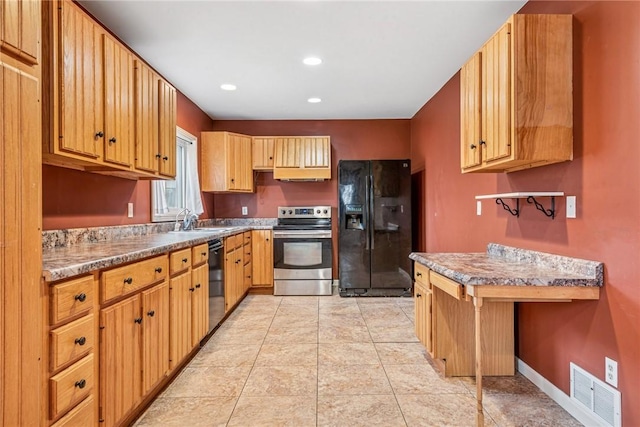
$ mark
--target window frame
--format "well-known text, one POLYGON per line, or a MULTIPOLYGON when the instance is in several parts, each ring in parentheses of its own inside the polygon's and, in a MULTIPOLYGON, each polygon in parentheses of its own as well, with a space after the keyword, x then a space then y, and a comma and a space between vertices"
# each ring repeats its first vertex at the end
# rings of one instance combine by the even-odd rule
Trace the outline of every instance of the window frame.
MULTIPOLYGON (((183 175, 182 179, 183 185, 183 194, 186 193, 186 159, 188 152, 195 151, 195 155, 193 158, 197 159, 197 146, 198 138, 185 130, 177 126, 176 129, 176 154, 179 145, 184 144, 185 146, 185 155, 183 158, 183 164, 181 170, 183 175), (182 144, 180 140, 186 141, 182 144)), ((152 180, 150 185, 151 201, 151 222, 171 222, 175 221, 176 217, 185 207, 175 208, 169 208, 169 212, 161 214, 155 213, 155 192, 153 187, 157 181, 165 182, 176 181, 175 180, 152 180)), ((178 165, 176 165, 176 175, 178 172, 178 165)))

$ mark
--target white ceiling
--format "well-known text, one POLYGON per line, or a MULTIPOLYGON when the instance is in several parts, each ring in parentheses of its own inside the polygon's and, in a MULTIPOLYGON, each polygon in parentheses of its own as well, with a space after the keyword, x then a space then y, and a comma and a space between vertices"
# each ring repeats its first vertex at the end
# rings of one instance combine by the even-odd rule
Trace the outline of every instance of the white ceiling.
POLYGON ((169 1, 80 0, 83 6, 211 117, 215 119, 343 119, 410 118, 454 75, 461 66, 497 29, 511 15, 527 1, 198 1, 176 0, 169 1), (311 55, 321 57, 324 63, 314 68, 302 64, 302 58, 311 55), (221 83, 234 83, 238 88, 234 93, 220 90, 221 83), (321 97, 320 104, 307 103, 308 97, 321 97))

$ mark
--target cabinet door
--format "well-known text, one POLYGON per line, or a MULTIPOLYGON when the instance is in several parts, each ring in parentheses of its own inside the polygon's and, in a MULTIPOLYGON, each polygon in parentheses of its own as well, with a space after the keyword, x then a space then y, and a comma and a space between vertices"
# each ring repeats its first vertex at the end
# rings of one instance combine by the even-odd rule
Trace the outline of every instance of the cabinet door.
POLYGON ((276 138, 274 145, 274 155, 275 153, 274 167, 287 168, 300 168, 300 154, 301 142, 300 138, 276 138))
POLYGON ((160 155, 158 138, 159 132, 159 125, 158 86, 159 76, 150 68, 140 60, 135 60, 135 93, 136 97, 135 108, 135 145, 136 149, 135 162, 135 168, 155 174, 158 170, 160 155))
POLYGON ((240 157, 237 163, 240 167, 239 176, 241 176, 241 184, 239 189, 244 191, 253 192, 253 179, 252 156, 252 146, 251 137, 243 136, 240 139, 240 157))
POLYGON ((424 297, 424 289, 422 285, 418 282, 414 282, 414 303, 415 319, 414 323, 415 331, 416 336, 423 345, 425 344, 423 337, 424 337, 425 322, 424 297))
POLYGON ((184 273, 170 280, 170 368, 172 369, 177 366, 192 349, 191 342, 191 290, 191 271, 189 270, 184 273))
POLYGON ((273 287, 273 250, 271 230, 252 230, 252 287, 273 287))
POLYGON ((482 57, 479 51, 461 68, 460 74, 461 94, 461 166, 463 169, 479 165, 481 161, 481 157, 480 153, 482 148, 481 135, 481 65, 482 57))
POLYGON ((102 157, 104 142, 104 121, 102 29, 70 1, 62 1, 59 6, 61 46, 58 61, 60 75, 59 102, 59 136, 54 134, 54 138, 59 137, 59 150, 77 155, 90 160, 95 160, 102 157))
POLYGON ((506 157, 511 154, 511 84, 510 72, 511 68, 510 29, 510 24, 506 23, 483 47, 481 51, 482 95, 482 140, 486 142, 482 152, 482 161, 487 162, 506 157))
POLYGON ((301 139, 302 163, 302 167, 309 168, 330 168, 331 164, 330 155, 330 145, 329 138, 325 137, 306 137, 301 139))
POLYGON ((255 170, 273 170, 274 148, 274 138, 253 137, 252 142, 252 168, 255 170))
MULTIPOLYGON (((160 157, 160 166, 159 171, 161 175, 172 178, 176 177, 176 131, 177 109, 177 96, 176 89, 160 78, 159 83, 159 123, 160 157)), ((196 165, 191 166, 196 168, 196 165)))
POLYGON ((228 190, 235 190, 239 188, 239 183, 240 177, 238 176, 241 169, 239 163, 241 154, 239 141, 239 137, 229 133, 226 137, 225 147, 226 155, 225 163, 226 165, 226 177, 227 181, 226 184, 228 190))
POLYGON ((141 382, 140 331, 141 327, 140 296, 136 295, 100 311, 100 399, 101 417, 104 421, 104 426, 113 426, 118 424, 139 402, 141 395, 141 382))
POLYGON ((206 263, 192 270, 192 299, 192 337, 191 344, 194 348, 206 334, 208 330, 209 310, 208 297, 209 299, 208 284, 208 275, 209 271, 207 262, 206 263))
POLYGON ((38 45, 40 36, 38 31, 33 31, 39 28, 40 18, 40 2, 36 1, 8 0, 2 0, 0 3, 0 45, 3 49, 18 55, 21 59, 30 64, 36 64, 38 61, 38 45))
POLYGON ((142 326, 143 352, 142 371, 142 392, 143 396, 152 390, 165 375, 169 368, 169 284, 165 282, 142 293, 142 315, 143 321, 142 326))
POLYGON ((133 57, 131 53, 122 47, 114 40, 105 34, 103 38, 104 42, 104 73, 105 107, 105 144, 104 161, 126 167, 130 167, 134 143, 134 128, 133 87, 134 75, 133 57))
POLYGON ((229 250, 225 255, 225 266, 224 285, 225 313, 229 311, 232 308, 236 301, 236 283, 238 279, 237 276, 237 249, 229 250))

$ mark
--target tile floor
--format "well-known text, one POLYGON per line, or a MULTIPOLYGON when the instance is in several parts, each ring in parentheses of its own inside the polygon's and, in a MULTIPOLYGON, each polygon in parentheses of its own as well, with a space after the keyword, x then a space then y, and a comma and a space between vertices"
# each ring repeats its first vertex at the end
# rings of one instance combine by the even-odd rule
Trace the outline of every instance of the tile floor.
MULTIPOLYGON (((406 298, 280 297, 250 294, 239 306, 183 371, 136 422, 137 427, 158 426, 296 426, 473 426, 475 421, 475 384, 473 378, 443 378, 431 367, 425 350, 413 333, 413 301, 406 298)), ((485 426, 581 426, 578 422, 521 375, 506 378, 485 378, 484 385, 485 426)))

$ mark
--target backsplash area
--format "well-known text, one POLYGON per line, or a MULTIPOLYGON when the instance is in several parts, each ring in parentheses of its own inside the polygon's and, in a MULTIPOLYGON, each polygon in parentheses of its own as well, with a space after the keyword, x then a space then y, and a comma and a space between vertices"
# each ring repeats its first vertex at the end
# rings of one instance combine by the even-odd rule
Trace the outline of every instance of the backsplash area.
MULTIPOLYGON (((176 222, 169 222, 97 227, 85 228, 76 228, 53 230, 47 230, 42 233, 42 245, 43 249, 49 249, 59 247, 66 247, 86 243, 93 243, 105 241, 115 240, 160 233, 165 233, 173 230, 176 222)), ((277 220, 274 218, 225 218, 223 219, 207 219, 198 221, 197 227, 217 226, 221 225, 242 226, 271 226, 275 225, 277 220)))

